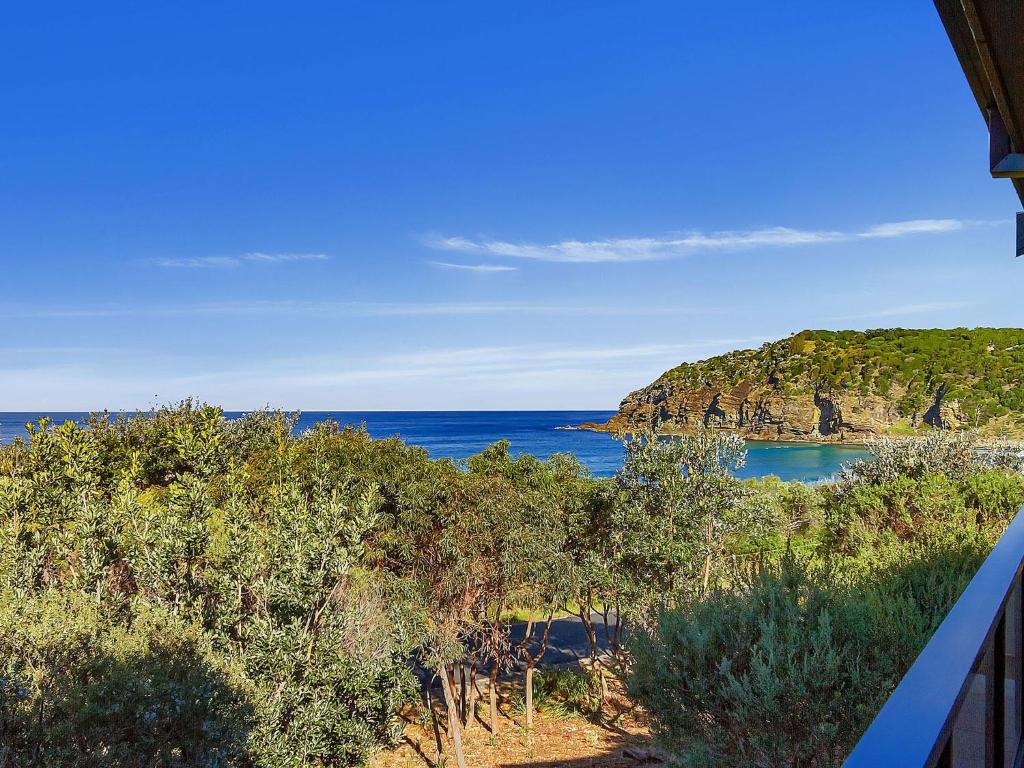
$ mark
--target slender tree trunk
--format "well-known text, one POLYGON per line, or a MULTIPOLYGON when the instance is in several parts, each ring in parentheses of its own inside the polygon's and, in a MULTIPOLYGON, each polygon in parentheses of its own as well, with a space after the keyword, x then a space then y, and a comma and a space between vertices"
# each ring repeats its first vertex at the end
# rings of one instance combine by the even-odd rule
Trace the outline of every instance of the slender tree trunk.
POLYGON ((609 649, 614 656, 618 656, 620 651, 621 631, 621 614, 617 606, 613 609, 606 607, 602 612, 604 632, 609 649), (614 622, 610 618, 610 614, 614 609, 614 622))
POLYGON ((526 649, 526 647, 532 637, 535 621, 531 618, 527 620, 527 623, 523 639, 520 645, 522 649, 526 649))
POLYGON ((474 727, 476 716, 476 707, 478 690, 477 685, 477 666, 475 657, 470 663, 469 680, 468 689, 469 689, 466 715, 467 723, 467 727, 474 727))
POLYGON ((430 715, 433 733, 435 738, 436 756, 439 760, 443 752, 443 743, 436 712, 433 706, 431 687, 433 683, 433 678, 427 682, 424 691, 424 697, 426 708, 430 715))
POLYGON ((466 691, 464 677, 464 667, 462 661, 453 665, 453 690, 456 697, 458 712, 458 716, 461 724, 465 725, 465 703, 466 691))
POLYGON ((460 733, 462 732, 461 721, 461 713, 457 690, 455 666, 454 663, 450 668, 445 665, 442 682, 447 681, 448 688, 445 696, 446 706, 448 705, 448 697, 450 694, 455 719, 455 723, 460 733))
MULTIPOLYGON (((526 643, 530 635, 524 639, 523 652, 527 662, 525 689, 527 729, 532 731, 533 723, 533 677, 536 666, 545 655, 548 645, 554 614, 552 609, 547 616, 536 654, 530 654, 526 647, 526 643)), ((532 621, 527 629, 532 635, 532 621)))
POLYGON ((598 656, 598 647, 596 630, 589 607, 581 607, 578 614, 584 627, 588 643, 591 661, 596 663, 598 656))
POLYGON ((468 667, 465 662, 461 662, 459 666, 460 670, 460 687, 461 709, 462 723, 464 731, 469 728, 472 716, 470 711, 469 704, 471 693, 469 685, 469 676, 468 667))
POLYGON ((520 648, 527 661, 526 677, 524 687, 524 694, 526 713, 527 728, 532 729, 533 714, 532 710, 533 706, 533 695, 532 687, 533 665, 534 661, 528 649, 528 644, 533 635, 534 622, 532 618, 527 622, 522 643, 520 644, 520 648))
POLYGON ((442 686, 447 709, 450 735, 452 739, 458 768, 466 768, 466 764, 463 750, 461 726, 458 715, 452 681, 452 671, 445 666, 441 672, 442 686))
POLYGON ((708 592, 710 580, 712 560, 711 543, 713 539, 714 532, 713 525, 713 520, 709 519, 707 524, 705 533, 706 539, 707 553, 705 559, 703 575, 703 592, 706 596, 708 592))
POLYGON ((605 637, 610 649, 614 651, 614 642, 610 632, 610 626, 609 615, 610 609, 606 604, 601 612, 602 618, 602 623, 605 637))
POLYGON ((533 729, 533 716, 534 712, 533 701, 533 685, 534 665, 529 665, 526 670, 525 693, 526 719, 526 723, 527 729, 533 729))
POLYGON ((498 661, 495 659, 492 663, 489 678, 489 709, 490 727, 492 735, 497 735, 499 726, 498 720, 497 692, 496 687, 499 669, 498 661))
POLYGON ((592 615, 592 596, 587 601, 586 606, 581 607, 578 614, 584 627, 586 633, 590 654, 591 668, 598 674, 601 687, 601 700, 602 704, 607 700, 608 696, 607 680, 604 667, 599 655, 596 627, 592 615))

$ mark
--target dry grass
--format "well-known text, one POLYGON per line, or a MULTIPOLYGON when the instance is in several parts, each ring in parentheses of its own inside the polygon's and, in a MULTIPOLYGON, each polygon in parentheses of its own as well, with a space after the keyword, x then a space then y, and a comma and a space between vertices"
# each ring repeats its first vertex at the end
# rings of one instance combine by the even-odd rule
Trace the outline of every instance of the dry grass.
MULTIPOLYGON (((657 761, 645 763, 623 753, 631 750, 642 754, 651 749, 650 733, 644 716, 625 695, 617 680, 612 685, 599 722, 591 722, 579 716, 554 716, 536 713, 532 733, 526 729, 521 716, 509 706, 514 692, 508 684, 499 684, 499 733, 493 737, 485 724, 487 715, 486 698, 477 711, 481 717, 464 733, 464 747, 468 768, 634 768, 639 765, 656 765, 657 761)), ((439 758, 429 720, 423 725, 423 711, 406 712, 405 742, 397 749, 379 754, 370 763, 370 768, 455 768, 454 754, 447 739, 444 744, 445 754, 439 758)), ((445 712, 437 709, 439 722, 445 723, 445 712)))

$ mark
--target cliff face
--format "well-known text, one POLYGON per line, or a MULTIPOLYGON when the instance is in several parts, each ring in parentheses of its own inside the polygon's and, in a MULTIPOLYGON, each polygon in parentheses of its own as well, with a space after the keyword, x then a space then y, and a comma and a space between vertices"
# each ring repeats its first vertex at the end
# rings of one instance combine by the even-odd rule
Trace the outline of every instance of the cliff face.
POLYGON ((649 385, 626 396, 618 412, 603 428, 619 433, 653 429, 666 432, 686 432, 702 424, 729 428, 753 439, 802 439, 853 442, 884 434, 907 434, 933 428, 945 429, 974 428, 989 436, 1024 436, 1024 331, 1017 329, 889 330, 860 332, 806 331, 752 350, 742 350, 674 368, 649 385))
POLYGON ((607 425, 613 431, 631 432, 653 427, 669 432, 685 432, 699 425, 713 425, 736 430, 745 436, 756 439, 803 439, 833 441, 856 441, 890 432, 900 424, 913 428, 925 425, 942 428, 957 428, 964 420, 958 402, 946 400, 941 390, 936 392, 928 407, 905 416, 899 412, 894 399, 837 390, 832 388, 807 391, 789 391, 765 381, 743 379, 730 386, 717 386, 711 383, 695 388, 682 387, 672 382, 658 382, 632 393, 623 400, 618 413, 607 425))

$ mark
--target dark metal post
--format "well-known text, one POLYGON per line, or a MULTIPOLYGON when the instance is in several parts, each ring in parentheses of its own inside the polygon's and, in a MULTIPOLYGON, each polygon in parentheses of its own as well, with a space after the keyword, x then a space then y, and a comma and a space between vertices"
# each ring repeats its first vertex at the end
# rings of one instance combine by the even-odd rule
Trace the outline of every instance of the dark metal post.
POLYGON ((1024 256, 1024 212, 1018 212, 1016 216, 1016 256, 1024 256))
POLYGON ((989 138, 990 168, 994 173, 998 165, 1011 153, 1011 145, 1008 133, 1002 115, 996 107, 990 107, 989 112, 989 138))
POLYGON ((993 644, 993 712, 992 723, 993 745, 991 765, 995 768, 1004 768, 1005 762, 1005 685, 1006 663, 1006 617, 1004 612, 996 628, 993 644))

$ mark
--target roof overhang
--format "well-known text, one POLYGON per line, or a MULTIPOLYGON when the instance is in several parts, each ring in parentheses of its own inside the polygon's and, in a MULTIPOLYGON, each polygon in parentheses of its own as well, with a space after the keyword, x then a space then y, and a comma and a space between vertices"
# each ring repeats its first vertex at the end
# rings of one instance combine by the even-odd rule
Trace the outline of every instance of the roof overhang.
MULTIPOLYGON (((1020 198, 1024 203, 1024 3, 1020 0, 935 0, 935 4, 983 116, 989 128, 990 140, 990 171, 994 177, 1011 179, 1020 198)), ((1023 244, 1018 242, 1018 252, 1023 244)))

